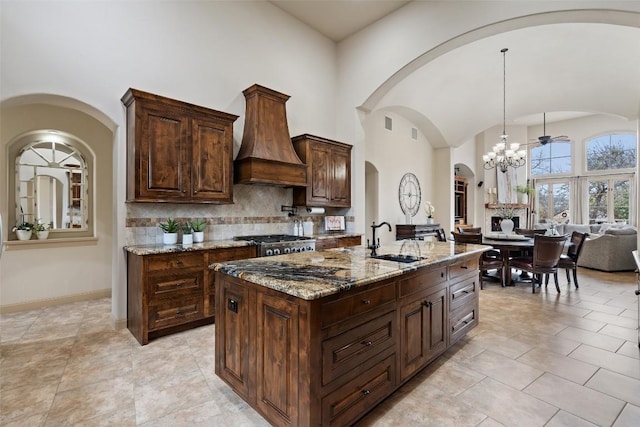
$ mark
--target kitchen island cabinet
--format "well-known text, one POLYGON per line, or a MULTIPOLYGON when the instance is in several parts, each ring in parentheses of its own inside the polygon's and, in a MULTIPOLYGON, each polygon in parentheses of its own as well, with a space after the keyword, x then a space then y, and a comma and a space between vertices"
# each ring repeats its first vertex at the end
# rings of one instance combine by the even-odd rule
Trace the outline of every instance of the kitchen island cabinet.
POLYGON ((362 235, 315 235, 316 240, 315 249, 319 251, 320 250, 330 249, 353 246, 358 246, 362 244, 362 235))
MULTIPOLYGON (((272 424, 278 426, 351 425, 412 377, 475 325, 478 320, 477 302, 478 258, 487 247, 476 245, 455 245, 451 242, 420 242, 412 245, 423 259, 413 263, 400 263, 370 258, 368 251, 362 246, 223 263, 210 266, 216 271, 216 312, 215 373, 272 424), (452 294, 456 300, 455 311, 451 311, 452 294)), ((379 253, 397 253, 402 247, 399 242, 379 249, 379 253)))
POLYGON ((219 241, 192 245, 187 247, 180 245, 146 245, 126 247, 127 255, 127 327, 142 346, 154 337, 181 330, 214 322, 215 276, 207 267, 212 263, 256 257, 256 248, 244 242, 228 241, 219 241))

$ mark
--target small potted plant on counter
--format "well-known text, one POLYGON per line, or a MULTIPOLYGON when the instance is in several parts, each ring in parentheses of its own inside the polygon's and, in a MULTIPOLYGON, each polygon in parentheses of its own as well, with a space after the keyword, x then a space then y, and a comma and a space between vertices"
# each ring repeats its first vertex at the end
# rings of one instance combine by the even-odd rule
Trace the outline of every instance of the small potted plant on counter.
POLYGON ((47 239, 52 225, 51 223, 44 223, 37 219, 33 229, 36 235, 39 240, 43 240, 47 239))
POLYGON ((193 242, 195 243, 199 243, 203 242, 204 238, 204 230, 206 226, 204 219, 195 219, 195 220, 191 222, 191 227, 193 231, 193 242))
POLYGON ((26 222, 22 222, 11 229, 16 233, 18 240, 30 240, 33 232, 34 227, 33 223, 26 222))
POLYGON ((185 222, 181 224, 182 234, 182 244, 185 245, 189 245, 193 244, 193 240, 192 227, 190 222, 185 222))
POLYGON ((178 222, 171 218, 167 218, 167 222, 159 224, 159 227, 164 231, 163 238, 163 244, 176 244, 178 239, 178 232, 179 226, 178 222))

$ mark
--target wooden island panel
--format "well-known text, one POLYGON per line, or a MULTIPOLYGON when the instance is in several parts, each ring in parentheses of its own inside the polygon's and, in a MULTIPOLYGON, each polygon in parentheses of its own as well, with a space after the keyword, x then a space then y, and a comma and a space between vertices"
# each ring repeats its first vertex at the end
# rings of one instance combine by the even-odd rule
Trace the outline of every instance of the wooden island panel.
POLYGON ((471 292, 468 281, 474 274, 477 280, 479 252, 442 263, 426 266, 349 290, 335 293, 321 298, 309 300, 228 275, 220 271, 216 272, 216 337, 215 372, 274 426, 347 426, 353 424, 422 369, 477 324, 477 292, 471 292), (455 311, 450 311, 452 294, 461 302, 455 311), (466 291, 465 297, 459 296, 462 289, 466 291), (460 276, 459 270, 469 274, 460 276))

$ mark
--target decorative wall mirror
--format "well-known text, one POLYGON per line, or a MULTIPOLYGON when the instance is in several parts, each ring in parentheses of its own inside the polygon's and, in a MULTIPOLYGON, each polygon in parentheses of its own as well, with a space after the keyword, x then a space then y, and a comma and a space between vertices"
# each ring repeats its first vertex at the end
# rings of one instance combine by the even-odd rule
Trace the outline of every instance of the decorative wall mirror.
POLYGON ((86 231, 88 227, 88 191, 89 187, 87 163, 83 155, 72 142, 66 140, 55 132, 49 131, 50 137, 41 133, 36 140, 23 146, 16 156, 15 173, 16 223, 26 222, 50 224, 51 231, 86 231))

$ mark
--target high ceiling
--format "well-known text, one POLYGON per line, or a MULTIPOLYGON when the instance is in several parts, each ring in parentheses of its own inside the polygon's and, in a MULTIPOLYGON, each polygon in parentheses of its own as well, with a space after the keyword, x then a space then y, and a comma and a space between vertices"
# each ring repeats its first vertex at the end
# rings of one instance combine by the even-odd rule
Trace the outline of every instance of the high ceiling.
MULTIPOLYGON (((509 48, 506 58, 506 123, 530 126, 542 123, 542 112, 547 112, 547 123, 592 114, 610 114, 636 121, 640 113, 640 18, 635 26, 568 22, 543 24, 504 32, 463 45, 425 62, 390 85, 366 107, 375 108, 397 106, 405 112, 412 111, 429 122, 423 128, 433 129, 437 135, 427 135, 439 145, 458 145, 467 138, 493 126, 502 125, 503 113, 503 64, 500 49, 509 48)), ((406 5, 410 1, 396 0, 270 0, 278 7, 335 41, 339 41, 406 5)))
POLYGON ((403 6, 411 0, 269 0, 275 5, 334 41, 338 42, 403 6))

